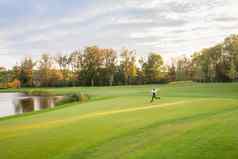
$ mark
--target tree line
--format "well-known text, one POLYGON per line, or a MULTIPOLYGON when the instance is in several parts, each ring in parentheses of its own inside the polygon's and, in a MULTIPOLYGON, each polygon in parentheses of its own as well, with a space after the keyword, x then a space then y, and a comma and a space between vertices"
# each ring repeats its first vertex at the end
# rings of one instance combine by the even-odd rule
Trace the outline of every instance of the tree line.
POLYGON ((29 57, 25 58, 22 62, 8 70, 0 66, 0 87, 24 87, 77 86, 101 86, 147 84, 156 83, 165 83, 175 81, 191 80, 201 82, 226 82, 238 80, 238 35, 232 35, 224 39, 223 42, 209 48, 206 48, 194 53, 191 57, 183 57, 176 59, 174 59, 171 65, 164 64, 163 59, 158 53, 150 53, 147 58, 138 58, 136 55, 136 51, 125 48, 118 54, 113 48, 102 48, 95 46, 88 46, 81 50, 77 50, 71 53, 62 55, 51 56, 48 54, 43 54, 37 61, 29 57))
MULTIPOLYGON (((227 82, 236 81, 238 78, 238 35, 232 35, 224 39, 224 41, 211 47, 203 49, 198 52, 196 52, 189 58, 184 57, 176 61, 176 68, 175 72, 176 76, 175 80, 192 80, 202 82, 227 82)), ((175 69, 173 65, 172 67, 174 69, 175 69)))
POLYGON ((43 54, 39 60, 33 61, 31 57, 26 58, 18 65, 9 70, 2 69, 1 73, 2 75, 1 83, 12 81, 20 81, 16 83, 24 87, 30 87, 39 86, 43 87, 54 86, 95 86, 114 85, 141 84, 155 82, 160 82, 163 78, 161 75, 163 63, 162 57, 159 54, 151 53, 146 61, 141 59, 138 62, 135 50, 131 50, 124 48, 121 52, 118 58, 117 53, 114 49, 108 48, 100 48, 96 46, 89 46, 81 50, 77 50, 69 54, 52 56, 48 54, 43 54), (141 67, 137 66, 141 64, 141 67))

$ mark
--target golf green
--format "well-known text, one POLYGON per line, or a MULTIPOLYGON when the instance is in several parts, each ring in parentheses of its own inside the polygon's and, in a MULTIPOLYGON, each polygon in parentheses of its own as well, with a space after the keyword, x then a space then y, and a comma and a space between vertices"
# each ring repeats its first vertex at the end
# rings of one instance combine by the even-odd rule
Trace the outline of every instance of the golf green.
MULTIPOLYGON (((74 103, 68 104, 55 108, 13 117, 0 118, 0 158, 3 159, 110 159, 234 159, 238 158, 238 83, 220 83, 202 84, 189 82, 173 83, 174 84, 160 85, 128 86, 102 87, 51 88, 42 89, 58 94, 63 94, 75 92, 81 92, 91 95, 91 100, 84 103, 74 103), (160 99, 150 104, 150 90, 153 88, 159 88, 160 99)), ((0 90, 3 91, 16 91, 14 90, 0 90)))

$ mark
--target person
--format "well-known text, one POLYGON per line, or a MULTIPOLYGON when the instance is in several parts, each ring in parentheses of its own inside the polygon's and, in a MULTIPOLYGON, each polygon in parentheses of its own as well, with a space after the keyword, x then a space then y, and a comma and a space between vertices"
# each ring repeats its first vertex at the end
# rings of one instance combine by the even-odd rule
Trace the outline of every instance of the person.
POLYGON ((155 99, 160 99, 160 97, 157 97, 157 89, 153 88, 151 91, 152 96, 151 101, 152 103, 154 100, 155 99))

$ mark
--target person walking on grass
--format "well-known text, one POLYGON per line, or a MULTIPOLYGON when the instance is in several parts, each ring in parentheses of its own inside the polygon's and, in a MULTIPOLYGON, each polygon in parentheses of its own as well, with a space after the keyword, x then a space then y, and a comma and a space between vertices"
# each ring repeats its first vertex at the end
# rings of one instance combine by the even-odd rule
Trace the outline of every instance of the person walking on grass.
POLYGON ((152 97, 150 102, 152 103, 154 100, 155 99, 160 99, 160 97, 157 97, 157 89, 153 88, 151 91, 152 97))

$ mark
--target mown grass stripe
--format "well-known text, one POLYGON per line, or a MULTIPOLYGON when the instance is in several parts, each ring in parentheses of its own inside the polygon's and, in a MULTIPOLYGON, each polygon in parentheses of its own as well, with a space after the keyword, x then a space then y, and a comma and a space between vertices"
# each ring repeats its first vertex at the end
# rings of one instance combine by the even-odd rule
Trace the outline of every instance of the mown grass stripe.
POLYGON ((176 105, 187 103, 190 101, 179 101, 177 102, 167 103, 163 104, 147 106, 135 108, 131 108, 118 110, 109 111, 101 112, 90 113, 83 115, 69 118, 65 119, 59 119, 52 121, 45 122, 39 123, 34 123, 27 125, 16 126, 13 128, 3 128, 1 132, 5 131, 6 129, 6 132, 12 131, 16 131, 29 129, 42 128, 46 128, 57 125, 73 122, 85 119, 99 117, 112 115, 122 113, 133 112, 137 111, 141 111, 151 109, 159 108, 176 105))

